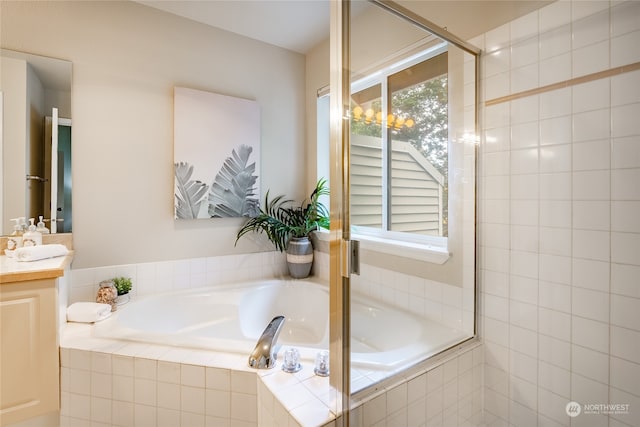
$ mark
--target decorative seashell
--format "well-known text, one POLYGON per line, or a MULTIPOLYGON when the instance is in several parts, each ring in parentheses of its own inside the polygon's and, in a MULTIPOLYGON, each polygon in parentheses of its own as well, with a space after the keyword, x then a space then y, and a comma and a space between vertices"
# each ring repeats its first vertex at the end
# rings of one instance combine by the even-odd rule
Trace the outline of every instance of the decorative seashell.
POLYGON ((101 303, 110 304, 112 312, 117 310, 116 297, 117 299, 117 291, 112 281, 107 280, 107 281, 100 282, 99 287, 96 298, 96 302, 101 303))

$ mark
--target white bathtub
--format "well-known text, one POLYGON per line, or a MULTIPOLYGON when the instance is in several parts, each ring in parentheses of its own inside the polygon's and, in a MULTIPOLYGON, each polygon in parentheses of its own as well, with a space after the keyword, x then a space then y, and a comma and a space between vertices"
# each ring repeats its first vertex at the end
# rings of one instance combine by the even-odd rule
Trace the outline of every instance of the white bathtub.
MULTIPOLYGON (((173 293, 167 293, 142 298, 120 307, 110 318, 94 325, 93 336, 121 339, 245 354, 249 356, 265 327, 274 316, 284 315, 286 319, 278 340, 280 346, 298 348, 303 359, 313 359, 319 349, 329 349, 329 293, 328 286, 306 280, 267 280, 210 288, 203 288, 173 293)), ((398 369, 418 361, 453 345, 467 337, 461 332, 401 311, 395 308, 359 295, 353 295, 351 305, 352 363, 362 366, 398 369)))

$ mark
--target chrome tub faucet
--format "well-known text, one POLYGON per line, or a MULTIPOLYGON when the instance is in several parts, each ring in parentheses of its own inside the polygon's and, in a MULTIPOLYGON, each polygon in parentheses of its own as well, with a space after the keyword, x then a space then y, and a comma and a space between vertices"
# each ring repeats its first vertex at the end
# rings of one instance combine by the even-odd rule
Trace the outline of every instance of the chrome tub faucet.
POLYGON ((285 320, 285 316, 275 316, 267 326, 258 341, 248 360, 249 366, 256 369, 269 369, 274 367, 277 356, 275 350, 278 337, 285 320))

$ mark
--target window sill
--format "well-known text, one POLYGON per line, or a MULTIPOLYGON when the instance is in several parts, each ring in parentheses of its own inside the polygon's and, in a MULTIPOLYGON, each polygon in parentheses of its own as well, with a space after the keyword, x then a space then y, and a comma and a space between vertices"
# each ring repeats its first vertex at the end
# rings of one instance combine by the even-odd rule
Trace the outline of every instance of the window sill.
MULTIPOLYGON (((360 242, 360 249, 386 254, 399 256, 441 265, 447 262, 451 255, 446 248, 433 245, 379 238, 360 234, 352 233, 352 239, 360 242)), ((316 236, 319 240, 329 242, 329 233, 325 231, 315 231, 316 236)))

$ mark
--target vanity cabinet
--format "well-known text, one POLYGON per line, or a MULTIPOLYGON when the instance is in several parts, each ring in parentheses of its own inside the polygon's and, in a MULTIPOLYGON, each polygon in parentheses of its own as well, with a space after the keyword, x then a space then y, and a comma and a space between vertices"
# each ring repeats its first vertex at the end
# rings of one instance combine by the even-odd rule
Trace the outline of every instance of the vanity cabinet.
POLYGON ((49 416, 59 411, 60 405, 59 331, 61 304, 65 303, 66 287, 65 271, 67 271, 72 259, 72 252, 68 256, 33 262, 18 262, 5 256, 0 256, 0 427, 44 415, 49 416))
POLYGON ((1 404, 0 415, 1 425, 5 425, 54 411, 59 410, 59 357, 57 337, 56 294, 56 279, 43 279, 23 282, 8 283, 0 285, 0 375, 1 381, 0 400, 1 404))

